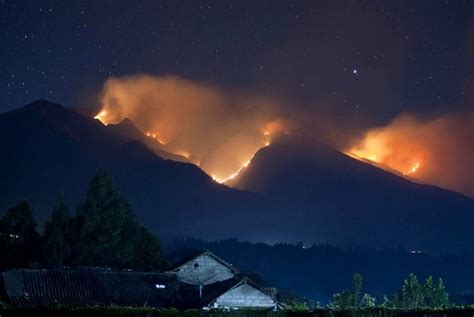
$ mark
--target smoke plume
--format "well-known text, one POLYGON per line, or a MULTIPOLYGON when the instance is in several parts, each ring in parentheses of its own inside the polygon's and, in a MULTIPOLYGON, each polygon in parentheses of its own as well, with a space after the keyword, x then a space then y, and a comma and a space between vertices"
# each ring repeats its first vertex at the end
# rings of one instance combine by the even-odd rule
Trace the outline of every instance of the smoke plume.
POLYGON ((227 92, 210 86, 173 76, 165 77, 154 77, 146 75, 107 79, 102 94, 102 110, 96 117, 106 124, 119 122, 125 118, 129 118, 145 133, 160 142, 167 151, 187 157, 192 162, 198 165, 217 180, 223 180, 231 175, 249 160, 258 149, 269 144, 272 134, 282 127, 276 113, 276 103, 271 100, 227 92))
POLYGON ((422 120, 410 115, 400 115, 385 127, 370 129, 363 138, 347 149, 346 153, 356 157, 373 161, 417 180, 455 190, 474 197, 474 113, 467 115, 445 115, 429 120, 422 120))
POLYGON ((422 119, 406 114, 398 116, 388 126, 369 129, 362 138, 353 140, 361 132, 344 130, 344 124, 335 122, 324 107, 312 107, 310 111, 299 110, 287 104, 284 108, 273 98, 260 98, 241 92, 230 92, 208 85, 173 76, 161 77, 139 75, 135 76, 107 79, 102 92, 102 110, 96 117, 106 124, 119 122, 125 118, 131 119, 142 131, 162 144, 164 150, 186 157, 191 162, 199 166, 216 180, 222 182, 232 177, 246 166, 258 149, 270 144, 272 137, 279 133, 286 132, 308 136, 331 145, 354 157, 375 162, 379 167, 397 171, 401 174, 419 181, 452 189, 474 197, 474 113, 467 115, 446 115, 429 119, 422 119))

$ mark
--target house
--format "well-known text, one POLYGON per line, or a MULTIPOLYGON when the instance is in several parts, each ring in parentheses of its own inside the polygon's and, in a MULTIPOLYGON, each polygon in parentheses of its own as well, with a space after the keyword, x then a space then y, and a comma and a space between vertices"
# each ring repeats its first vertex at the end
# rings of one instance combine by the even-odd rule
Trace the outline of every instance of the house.
POLYGON ((179 281, 189 284, 203 286, 230 279, 240 272, 233 266, 217 256, 210 251, 206 251, 206 252, 198 254, 184 260, 174 268, 173 272, 177 275, 179 281))
POLYGON ((257 274, 242 273, 236 268, 211 252, 207 251, 185 259, 169 272, 140 272, 94 268, 13 269, 0 275, 0 300, 17 307, 55 307, 59 306, 76 307, 105 306, 156 307, 173 307, 182 309, 195 308, 211 309, 218 308, 238 309, 243 308, 277 309, 277 290, 271 287, 257 274))
POLYGON ((207 309, 214 308, 277 308, 277 302, 276 297, 277 289, 268 286, 257 274, 248 274, 242 273, 236 268, 210 251, 206 251, 184 260, 179 263, 172 272, 176 274, 178 279, 182 283, 181 290, 181 294, 183 298, 195 298, 192 306, 199 306, 207 309))

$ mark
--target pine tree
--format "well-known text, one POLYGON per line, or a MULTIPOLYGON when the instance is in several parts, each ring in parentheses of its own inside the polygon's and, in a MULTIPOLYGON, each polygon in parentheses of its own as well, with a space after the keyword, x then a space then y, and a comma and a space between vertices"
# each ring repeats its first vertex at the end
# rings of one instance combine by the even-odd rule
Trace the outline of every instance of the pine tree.
POLYGON ((0 222, 0 268, 4 269, 16 267, 25 267, 32 262, 41 260, 40 243, 40 237, 36 229, 36 224, 33 218, 30 205, 25 201, 21 201, 16 206, 9 208, 2 220, 0 222))
POLYGON ((107 172, 101 168, 92 179, 86 197, 85 202, 78 207, 78 217, 72 221, 71 226, 78 237, 78 242, 73 249, 73 256, 75 264, 124 268, 132 268, 142 270, 156 270, 163 269, 166 265, 163 250, 159 241, 148 229, 138 224, 134 216, 131 206, 119 193, 114 187, 111 179, 107 172))
POLYGON ((69 211, 63 197, 62 196, 58 204, 53 210, 51 220, 51 221, 45 224, 44 243, 46 262, 55 265, 63 265, 67 263, 70 258, 71 254, 70 220, 69 211))
POLYGON ((92 179, 87 193, 85 202, 78 207, 79 227, 77 251, 79 264, 119 267, 125 267, 130 266, 133 262, 134 250, 138 228, 129 203, 123 199, 113 186, 111 178, 105 170, 101 168, 92 179))
POLYGON ((354 273, 353 278, 354 296, 354 307, 358 307, 360 303, 360 296, 362 288, 362 284, 363 280, 362 275, 359 273, 354 273))
POLYGON ((139 236, 137 240, 137 246, 134 262, 134 268, 146 271, 161 270, 165 269, 167 265, 163 250, 161 245, 159 241, 147 228, 143 226, 139 226, 139 236))
POLYGON ((429 276, 426 280, 424 285, 423 288, 423 297, 424 301, 423 306, 432 307, 436 306, 435 305, 435 287, 434 285, 432 276, 429 276))
POLYGON ((433 303, 433 307, 439 308, 448 306, 449 304, 449 294, 446 292, 444 284, 442 279, 440 277, 437 284, 434 288, 433 303))
POLYGON ((404 284, 402 290, 402 301, 404 308, 412 309, 416 309, 420 307, 420 303, 422 302, 422 291, 417 278, 413 273, 410 273, 407 279, 404 280, 404 284))

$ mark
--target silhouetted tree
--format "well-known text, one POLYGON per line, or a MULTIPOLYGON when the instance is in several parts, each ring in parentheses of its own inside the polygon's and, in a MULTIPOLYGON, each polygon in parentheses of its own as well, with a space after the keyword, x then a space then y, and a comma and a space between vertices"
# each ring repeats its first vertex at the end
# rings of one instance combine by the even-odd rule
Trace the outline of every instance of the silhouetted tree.
POLYGON ((372 296, 371 295, 366 293, 362 298, 361 303, 362 301, 362 306, 366 308, 371 308, 376 306, 376 298, 372 296))
POLYGON ((360 296, 362 288, 362 284, 363 280, 362 275, 359 273, 354 273, 353 276, 354 300, 354 307, 359 307, 360 303, 360 296))
POLYGON ((426 280, 424 285, 423 286, 423 306, 432 307, 436 306, 435 303, 435 287, 434 285, 432 276, 429 276, 426 280))
POLYGON ((166 269, 167 263, 162 246, 158 239, 144 226, 139 226, 139 230, 137 244, 133 268, 146 271, 166 269))
POLYGON ((78 261, 82 264, 89 265, 120 267, 129 266, 133 261, 133 257, 134 239, 137 235, 137 228, 133 214, 128 202, 124 200, 113 186, 112 181, 107 172, 102 167, 92 179, 87 193, 85 202, 78 206, 79 227, 77 250, 78 261))
POLYGON ((70 261, 71 251, 71 242, 70 221, 71 221, 68 208, 63 197, 61 197, 59 203, 53 210, 51 220, 45 224, 44 239, 45 259, 46 263, 56 265, 65 265, 69 259, 70 261))
POLYGON ((162 268, 164 264, 164 258, 163 251, 159 242, 148 230, 140 226, 136 221, 130 205, 119 193, 114 187, 111 178, 102 167, 92 179, 84 203, 78 206, 78 216, 73 225, 77 232, 78 242, 75 246, 75 255, 77 264, 100 266, 121 267, 152 270, 162 268))
POLYGON ((432 305, 434 307, 445 307, 449 305, 449 295, 446 291, 443 281, 440 277, 437 284, 434 288, 433 302, 432 305))
POLYGON ((402 289, 402 300, 403 308, 412 309, 416 309, 420 307, 422 303, 422 289, 420 285, 416 276, 411 272, 408 277, 404 281, 402 289))
POLYGON ((36 224, 33 219, 31 207, 26 201, 22 201, 13 207, 9 208, 2 220, 0 222, 0 268, 5 269, 16 267, 25 267, 29 264, 41 260, 40 236, 36 230, 36 224))
POLYGON ((354 301, 353 296, 353 295, 350 290, 346 289, 344 289, 341 293, 337 293, 333 295, 333 299, 329 306, 330 308, 338 310, 346 310, 353 306, 354 301))

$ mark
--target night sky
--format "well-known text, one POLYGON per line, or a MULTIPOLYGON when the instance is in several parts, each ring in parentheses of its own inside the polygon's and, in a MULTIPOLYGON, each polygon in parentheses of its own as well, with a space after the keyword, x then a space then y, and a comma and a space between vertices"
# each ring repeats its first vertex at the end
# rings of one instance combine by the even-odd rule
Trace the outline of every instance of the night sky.
POLYGON ((101 88, 107 77, 146 73, 156 75, 172 74, 229 89, 241 89, 259 95, 271 95, 291 100, 288 107, 312 107, 316 104, 347 125, 365 127, 385 123, 403 111, 429 116, 472 109, 474 86, 472 57, 474 49, 473 3, 468 1, 329 1, 23 1, 3 0, 0 5, 0 40, 2 44, 0 74, 0 112, 22 106, 41 97, 68 106, 95 105, 101 88))

